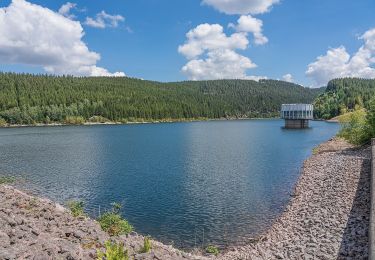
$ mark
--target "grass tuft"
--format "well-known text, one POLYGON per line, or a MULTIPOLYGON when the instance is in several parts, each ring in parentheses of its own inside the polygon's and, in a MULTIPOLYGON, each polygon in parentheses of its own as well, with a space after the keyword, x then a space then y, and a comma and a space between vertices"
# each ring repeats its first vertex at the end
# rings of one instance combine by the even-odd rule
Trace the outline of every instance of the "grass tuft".
POLYGON ((102 259, 109 260, 129 260, 128 251, 124 248, 123 244, 120 244, 114 243, 110 241, 106 241, 105 244, 105 252, 103 252, 99 250, 97 252, 97 260, 104 260, 102 259))
POLYGON ((81 201, 69 201, 67 204, 67 205, 71 212, 74 217, 82 216, 85 215, 84 210, 84 203, 81 201))

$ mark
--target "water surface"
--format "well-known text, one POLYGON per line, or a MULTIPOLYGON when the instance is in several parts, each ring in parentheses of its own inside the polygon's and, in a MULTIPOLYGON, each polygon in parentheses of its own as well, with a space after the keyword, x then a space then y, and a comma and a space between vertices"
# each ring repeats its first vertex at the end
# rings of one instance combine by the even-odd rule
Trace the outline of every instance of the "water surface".
POLYGON ((101 126, 40 127, 0 129, 0 174, 14 174, 22 176, 26 180, 22 185, 38 194, 63 203, 72 199, 83 200, 90 215, 94 217, 107 208, 111 202, 119 202, 123 204, 123 213, 139 233, 150 235, 164 242, 185 248, 197 247, 211 243, 221 246, 245 243, 247 239, 264 230, 280 213, 290 198, 290 193, 299 175, 303 160, 309 156, 313 147, 333 136, 339 130, 336 123, 311 122, 311 128, 303 130, 287 130, 282 128, 283 120, 242 120, 181 123, 101 126))

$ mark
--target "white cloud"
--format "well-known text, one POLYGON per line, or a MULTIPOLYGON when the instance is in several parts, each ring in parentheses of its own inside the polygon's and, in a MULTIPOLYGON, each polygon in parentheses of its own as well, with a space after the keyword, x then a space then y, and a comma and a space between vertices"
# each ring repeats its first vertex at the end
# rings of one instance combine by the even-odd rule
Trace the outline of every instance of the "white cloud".
POLYGON ((292 75, 288 73, 288 74, 283 75, 282 79, 287 82, 293 82, 294 80, 292 75))
POLYGON ((221 12, 228 14, 239 14, 243 15, 250 14, 259 14, 267 12, 271 9, 272 5, 277 4, 280 0, 203 0, 202 3, 212 6, 221 12))
POLYGON ((178 51, 182 54, 190 61, 182 68, 182 72, 191 80, 215 79, 233 78, 240 79, 250 78, 248 79, 259 79, 259 77, 251 77, 246 74, 246 70, 257 67, 249 58, 236 52, 237 49, 243 50, 247 48, 249 43, 246 32, 237 32, 228 36, 225 34, 222 26, 218 24, 202 24, 191 30, 186 34, 187 40, 185 44, 179 46, 178 51))
POLYGON ((189 59, 195 58, 203 53, 208 50, 227 49, 246 49, 249 43, 245 33, 234 33, 228 37, 223 31, 223 27, 218 24, 209 24, 205 23, 207 24, 202 24, 191 30, 186 34, 187 42, 183 45, 178 47, 178 51, 189 59))
POLYGON ((208 52, 206 59, 194 59, 188 62, 181 70, 187 75, 189 79, 193 80, 216 79, 236 79, 240 78, 242 79, 247 78, 245 71, 248 69, 256 67, 256 65, 248 58, 239 54, 232 50, 226 49, 219 49, 208 52))
POLYGON ((364 33, 359 39, 363 40, 364 44, 360 47, 358 51, 351 56, 343 46, 336 48, 329 49, 326 54, 327 55, 317 57, 316 61, 308 65, 306 75, 312 78, 317 86, 325 85, 330 80, 334 78, 343 77, 375 78, 375 69, 373 66, 375 63, 375 28, 373 28, 364 33))
POLYGON ((76 8, 77 4, 75 3, 68 2, 63 5, 62 5, 58 11, 60 14, 66 17, 71 19, 75 18, 75 16, 69 12, 73 9, 76 8))
POLYGON ((230 24, 229 23, 229 27, 231 27, 240 32, 252 33, 254 37, 254 40, 255 44, 260 45, 266 44, 268 41, 267 37, 264 36, 262 32, 263 22, 259 19, 255 18, 250 15, 242 15, 238 20, 238 25, 230 24))
POLYGON ((119 22, 123 22, 125 19, 123 16, 119 15, 112 15, 108 14, 104 11, 102 11, 96 15, 96 18, 87 17, 85 23, 86 25, 97 28, 103 29, 107 27, 118 27, 119 23, 119 22))
POLYGON ((28 2, 24 0, 13 0, 8 7, 0 8, 0 62, 4 64, 24 64, 36 66, 42 66, 47 72, 57 74, 66 74, 84 76, 125 76, 123 72, 110 73, 105 69, 95 65, 100 59, 100 54, 90 51, 87 46, 82 40, 84 34, 83 29, 80 23, 69 19, 49 9, 28 2))

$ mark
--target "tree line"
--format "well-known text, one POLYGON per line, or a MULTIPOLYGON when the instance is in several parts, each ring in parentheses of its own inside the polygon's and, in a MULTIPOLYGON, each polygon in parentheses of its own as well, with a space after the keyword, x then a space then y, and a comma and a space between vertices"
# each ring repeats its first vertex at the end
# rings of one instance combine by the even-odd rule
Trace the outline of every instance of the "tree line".
POLYGON ((357 108, 362 108, 369 109, 370 105, 370 101, 375 94, 375 79, 346 78, 340 78, 329 81, 325 92, 320 95, 315 99, 314 104, 315 115, 317 118, 328 119, 335 117, 341 114, 345 114, 347 112, 353 111, 357 108))
POLYGON ((278 115, 282 103, 310 103, 325 89, 310 89, 291 83, 274 80, 262 80, 258 82, 250 80, 229 80, 191 81, 164 83, 131 78, 54 76, 11 73, 0 73, 0 120, 10 124, 26 124, 60 122, 64 122, 67 118, 78 117, 85 121, 95 117, 103 118, 113 121, 121 121, 144 120, 148 121, 168 119, 173 120, 203 118, 213 119, 218 118, 244 118, 273 117, 278 115))

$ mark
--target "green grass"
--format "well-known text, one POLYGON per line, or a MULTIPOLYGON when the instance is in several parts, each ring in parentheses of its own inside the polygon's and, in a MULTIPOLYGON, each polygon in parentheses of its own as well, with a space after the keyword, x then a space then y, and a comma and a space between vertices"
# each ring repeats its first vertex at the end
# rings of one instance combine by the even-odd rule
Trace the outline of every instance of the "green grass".
POLYGON ((216 246, 210 245, 208 247, 207 245, 205 252, 206 250, 206 253, 215 255, 216 256, 220 253, 218 248, 216 246))
POLYGON ((112 236, 116 236, 124 234, 127 234, 134 230, 133 229, 133 228, 126 219, 123 218, 119 212, 121 208, 121 205, 117 203, 113 203, 112 206, 112 210, 105 212, 104 214, 99 217, 98 221, 102 229, 107 232, 112 236))
POLYGON ((150 237, 146 236, 145 238, 144 236, 144 244, 140 251, 140 253, 147 253, 152 249, 152 245, 151 242, 150 237))
POLYGON ((97 260, 104 260, 102 259, 109 260, 129 260, 128 251, 124 248, 123 244, 120 244, 114 243, 110 241, 106 241, 105 244, 105 252, 103 252, 99 250, 97 252, 97 260))
POLYGON ((85 215, 84 210, 84 203, 81 201, 69 201, 67 204, 67 205, 71 212, 74 217, 82 216, 85 215))

